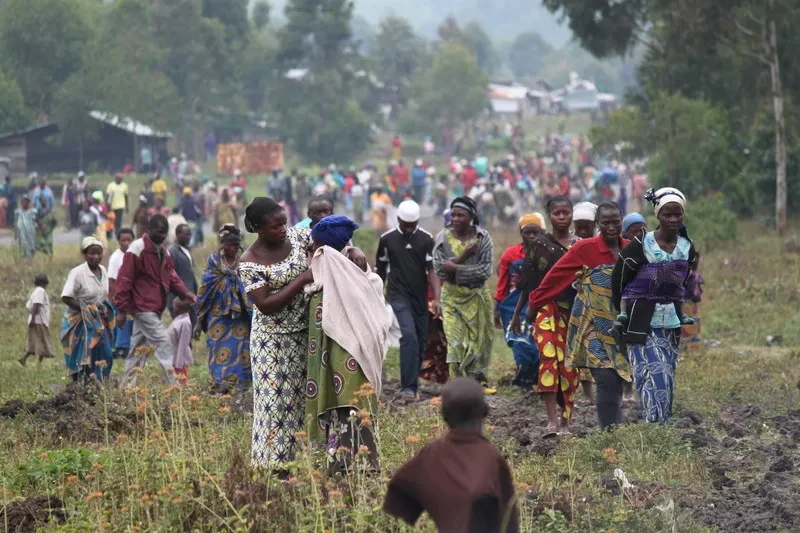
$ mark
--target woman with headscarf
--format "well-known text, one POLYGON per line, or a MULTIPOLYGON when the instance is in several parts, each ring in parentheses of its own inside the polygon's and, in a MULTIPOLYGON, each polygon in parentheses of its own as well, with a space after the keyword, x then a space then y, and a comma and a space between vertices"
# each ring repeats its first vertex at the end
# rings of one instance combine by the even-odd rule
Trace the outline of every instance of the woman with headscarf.
MULTIPOLYGON (((493 242, 490 235, 479 225, 476 202, 467 196, 454 199, 450 206, 450 226, 437 235, 434 248, 434 267, 437 274, 444 282, 441 292, 444 330, 448 343, 447 359, 451 376, 470 376, 481 382, 486 387, 493 337, 493 328, 491 294, 486 284, 492 272, 493 256, 493 242)), ((492 394, 495 390, 486 388, 486 392, 492 394)))
MULTIPOLYGON (((254 407, 252 459, 256 467, 281 469, 287 463, 293 461, 298 447, 296 433, 303 427, 309 328, 308 299, 303 288, 314 281, 308 259, 312 246, 309 228, 287 228, 287 214, 276 201, 265 197, 256 197, 245 209, 245 223, 247 231, 258 234, 257 240, 241 255, 239 271, 245 290, 254 307, 250 338, 254 395, 254 407)), ((366 258, 360 250, 349 248, 347 256, 366 267, 366 258)))
POLYGON ((216 385, 226 383, 235 388, 243 389, 249 386, 252 380, 250 357, 250 332, 252 316, 251 304, 245 293, 243 282, 239 276, 239 260, 244 250, 242 246, 243 234, 234 224, 222 226, 218 234, 220 248, 209 256, 207 266, 202 275, 198 295, 197 311, 198 315, 195 338, 199 338, 201 331, 206 333, 209 352, 209 374, 216 385))
POLYGON ((634 383, 641 400, 645 421, 666 423, 672 413, 674 383, 682 324, 692 324, 693 320, 683 315, 681 307, 686 297, 685 286, 691 269, 695 266, 696 252, 683 224, 685 197, 678 189, 667 187, 655 191, 649 190, 644 198, 653 204, 659 227, 642 238, 633 240, 623 251, 613 273, 613 297, 615 306, 620 312, 615 326, 621 333, 627 348, 633 372, 634 383))
POLYGON ((530 294, 539 287, 546 275, 551 269, 579 239, 569 231, 572 224, 573 210, 570 200, 562 196, 554 196, 547 204, 547 211, 551 224, 552 232, 538 236, 531 245, 527 247, 522 276, 518 284, 521 294, 511 324, 512 332, 522 334, 528 324, 533 325, 533 338, 539 352, 538 391, 544 400, 547 411, 548 423, 546 436, 555 435, 560 427, 568 428, 574 404, 574 396, 578 381, 578 372, 565 364, 567 325, 576 291, 570 286, 540 308, 533 319, 528 319, 526 315, 521 314, 523 307, 528 303, 530 294), (557 414, 556 405, 561 406, 561 416, 557 414), (524 315, 526 323, 521 322, 524 315))
POLYGON ((105 245, 95 237, 87 237, 82 240, 81 248, 85 262, 71 270, 61 294, 62 300, 67 307, 62 323, 61 339, 64 350, 66 367, 73 381, 86 383, 93 379, 105 382, 110 374, 113 361, 113 334, 116 309, 108 300, 109 294, 109 283, 105 267, 101 265, 105 245))
MULTIPOLYGON (((528 327, 520 334, 515 333, 510 326, 520 298, 521 292, 518 286, 525 260, 526 250, 546 228, 543 214, 533 213, 521 217, 518 224, 522 242, 507 249, 500 258, 498 269, 498 281, 495 296, 495 328, 504 330, 506 343, 512 350, 517 367, 517 373, 512 383, 527 391, 536 384, 538 376, 539 354, 528 327)), ((528 304, 524 303, 521 312, 526 312, 528 304)))
POLYGON ((630 366, 611 334, 614 319, 611 286, 611 274, 620 252, 629 242, 621 237, 622 225, 622 215, 618 205, 608 202, 597 207, 597 224, 601 232, 595 237, 579 241, 553 266, 535 291, 531 294, 529 304, 529 316, 555 296, 572 287, 578 290, 568 321, 565 366, 586 371, 597 384, 597 400, 596 405, 599 424, 602 429, 621 423, 621 406, 624 383, 631 380, 630 366))
POLYGON ((306 425, 311 442, 325 442, 329 474, 347 471, 360 446, 366 446, 369 451, 369 465, 374 468, 378 466, 378 455, 372 428, 376 422, 378 397, 380 393, 382 363, 388 349, 387 336, 394 318, 384 303, 383 284, 379 276, 369 270, 365 271, 351 262, 343 253, 359 225, 346 217, 333 215, 321 219, 311 231, 314 253, 310 264, 315 281, 304 290, 310 295, 306 395, 306 425))

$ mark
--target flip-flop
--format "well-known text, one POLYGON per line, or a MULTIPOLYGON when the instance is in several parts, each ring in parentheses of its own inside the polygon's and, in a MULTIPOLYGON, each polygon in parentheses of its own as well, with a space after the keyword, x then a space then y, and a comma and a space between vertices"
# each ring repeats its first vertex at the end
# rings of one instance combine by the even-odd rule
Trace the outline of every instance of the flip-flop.
POLYGON ((554 438, 558 436, 558 431, 554 428, 546 428, 545 431, 542 436, 543 439, 549 439, 554 438))
POLYGON ((492 388, 488 387, 484 387, 483 390, 484 394, 489 396, 497 394, 497 389, 492 388))

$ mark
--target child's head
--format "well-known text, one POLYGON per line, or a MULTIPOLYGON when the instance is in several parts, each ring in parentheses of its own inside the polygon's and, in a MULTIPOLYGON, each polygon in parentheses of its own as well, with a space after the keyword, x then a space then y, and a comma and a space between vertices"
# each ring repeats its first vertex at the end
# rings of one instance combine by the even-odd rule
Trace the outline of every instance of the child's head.
POLYGON ((49 284, 49 280, 47 275, 43 273, 38 273, 34 278, 34 285, 38 287, 47 287, 49 284))
POLYGON ((173 308, 172 312, 173 316, 177 316, 188 313, 191 309, 192 305, 189 301, 182 298, 175 298, 173 302, 173 308))
POLYGON ((486 403, 482 386, 474 379, 462 377, 449 381, 442 391, 441 414, 450 429, 472 429, 482 427, 483 422, 488 414, 488 407, 486 403))

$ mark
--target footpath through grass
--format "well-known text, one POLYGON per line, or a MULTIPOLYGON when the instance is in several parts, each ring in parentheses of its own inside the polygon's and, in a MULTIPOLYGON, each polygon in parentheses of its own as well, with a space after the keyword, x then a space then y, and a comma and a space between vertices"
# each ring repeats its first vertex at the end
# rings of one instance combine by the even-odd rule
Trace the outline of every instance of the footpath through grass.
MULTIPOLYGON (((0 255, 0 339, 0 505, 0 531, 153 531, 398 532, 411 530, 379 512, 386 482, 392 471, 432 439, 444 433, 436 397, 409 406, 385 397, 377 424, 382 473, 329 479, 317 449, 300 455, 287 482, 249 468, 251 395, 210 395, 205 365, 191 367, 191 387, 163 389, 156 365, 149 365, 135 390, 67 390, 61 359, 23 368, 16 361, 24 342, 26 311, 24 306, 35 272, 48 272, 54 309, 51 327, 55 341, 64 308, 57 299, 69 268, 81 261, 75 249, 61 247, 53 260, 39 259, 32 264, 16 264, 5 250, 0 255)), ((639 532, 794 531, 800 521, 794 496, 800 487, 794 468, 800 461, 795 442, 800 436, 800 402, 796 300, 798 288, 798 257, 780 253, 780 241, 754 226, 745 226, 743 243, 704 255, 702 270, 708 284, 703 305, 704 337, 722 340, 721 347, 684 352, 678 367, 676 414, 670 425, 629 424, 604 434, 593 428, 593 408, 578 407, 576 437, 548 442, 539 438, 543 404, 506 386, 493 399, 487 434, 510 460, 519 492, 523 531, 639 532), (783 348, 766 348, 765 335, 782 335, 783 348), (619 468, 633 486, 623 487, 613 476, 619 468)), ((498 335, 490 378, 501 383, 513 373, 513 359, 498 335)), ((393 351, 386 362, 390 378, 397 378, 397 354, 393 351)), ((498 252, 517 238, 512 235, 498 235, 498 252)), ((423 518, 416 531, 434 532, 431 522, 423 518)), ((204 362, 206 350, 199 342, 195 347, 196 360, 204 362)), ((204 264, 202 252, 196 252, 197 265, 204 264)), ((114 376, 119 376, 121 364, 115 363, 114 376)))

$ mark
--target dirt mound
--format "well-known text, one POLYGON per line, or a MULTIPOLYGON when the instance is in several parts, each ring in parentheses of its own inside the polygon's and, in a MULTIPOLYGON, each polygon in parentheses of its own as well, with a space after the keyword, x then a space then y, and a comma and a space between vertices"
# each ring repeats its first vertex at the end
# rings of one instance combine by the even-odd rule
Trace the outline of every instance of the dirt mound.
POLYGON ((33 417, 38 431, 49 433, 56 443, 60 437, 85 442, 103 442, 107 430, 110 435, 133 432, 137 414, 123 402, 108 397, 105 402, 103 396, 106 392, 95 387, 71 384, 62 391, 50 398, 27 403, 17 399, 10 400, 0 407, 0 416, 13 419, 22 414, 33 417))
POLYGON ((800 411, 791 411, 784 415, 774 416, 771 420, 779 434, 762 432, 761 409, 750 405, 732 405, 722 410, 722 420, 716 424, 716 435, 725 434, 721 439, 711 434, 711 430, 701 423, 681 436, 689 442, 711 471, 713 490, 700 493, 689 490, 681 492, 677 503, 691 512, 695 521, 721 531, 740 532, 793 531, 800 522, 800 513, 795 500, 795 466, 798 461, 796 439, 800 432, 800 411))
POLYGON ((32 533, 37 530, 37 526, 53 520, 60 524, 66 522, 67 514, 63 502, 59 498, 44 496, 38 496, 19 501, 10 502, 0 510, 0 524, 4 524, 7 531, 18 533, 32 533))

